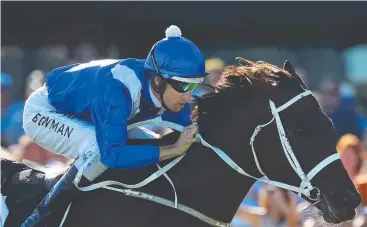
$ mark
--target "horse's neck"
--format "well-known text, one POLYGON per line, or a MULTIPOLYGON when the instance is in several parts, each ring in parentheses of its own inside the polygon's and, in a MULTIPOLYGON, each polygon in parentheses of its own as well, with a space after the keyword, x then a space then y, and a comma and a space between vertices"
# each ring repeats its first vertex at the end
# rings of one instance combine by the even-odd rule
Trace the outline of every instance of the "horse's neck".
MULTIPOLYGON (((211 214, 220 220, 227 221, 227 218, 232 218, 244 198, 254 182, 254 180, 245 176, 239 174, 228 165, 211 149, 196 146, 188 152, 195 153, 191 159, 186 162, 188 168, 193 169, 190 167, 196 160, 200 160, 202 164, 202 168, 199 167, 191 173, 194 174, 199 174, 203 173, 204 178, 198 184, 207 189, 207 193, 197 201, 197 206, 202 208, 203 211, 209 210, 208 214, 211 214), (203 202, 206 200, 213 200, 213 203, 203 202), (213 207, 209 207, 211 203, 213 207), (219 207, 215 207, 217 203, 219 207)), ((222 119, 223 125, 219 122, 211 129, 206 128, 202 135, 205 140, 213 146, 220 148, 223 151, 246 172, 254 176, 260 176, 259 172, 253 160, 252 152, 249 143, 253 128, 250 127, 250 117, 245 121, 249 124, 242 122, 241 124, 249 126, 240 129, 242 133, 236 133, 231 130, 238 130, 238 122, 231 119, 222 119)), ((238 119, 238 116, 233 116, 234 119, 238 119)))
POLYGON ((186 198, 182 202, 218 220, 225 222, 230 222, 235 214, 240 204, 254 182, 251 179, 238 174, 229 166, 212 150, 196 144, 189 152, 185 158, 188 160, 183 160, 181 170, 177 170, 177 173, 183 172, 182 175, 184 180, 179 183, 178 191, 180 198, 186 198))
MULTIPOLYGON (((181 161, 167 173, 174 183, 178 197, 178 202, 197 210, 211 217, 224 222, 230 222, 247 192, 252 185, 253 181, 248 178, 241 176, 234 171, 213 151, 196 143, 191 148, 181 161)), ((110 171, 102 177, 106 180, 117 180, 129 184, 134 184, 144 179, 158 169, 154 165, 134 170, 118 171, 110 171)), ((138 190, 169 199, 173 201, 174 197, 173 191, 171 186, 166 179, 162 176, 154 182, 138 190)), ((171 159, 160 164, 161 167, 168 163, 171 159)), ((165 141, 160 140, 159 144, 163 143, 168 143, 169 139, 165 141)), ((170 142, 172 143, 176 137, 172 137, 170 142)))

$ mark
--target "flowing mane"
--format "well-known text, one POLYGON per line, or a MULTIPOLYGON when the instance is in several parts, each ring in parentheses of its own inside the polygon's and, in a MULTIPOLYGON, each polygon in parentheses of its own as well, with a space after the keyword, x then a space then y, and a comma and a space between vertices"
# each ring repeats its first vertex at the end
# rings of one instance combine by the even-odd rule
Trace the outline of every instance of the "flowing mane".
POLYGON ((280 81, 280 76, 284 76, 287 78, 292 78, 291 74, 283 69, 275 66, 263 61, 254 62, 241 57, 235 59, 239 61, 239 65, 233 65, 226 67, 215 87, 215 91, 212 93, 203 97, 195 97, 194 107, 191 118, 196 122, 201 115, 208 115, 208 113, 219 112, 234 104, 240 103, 244 101, 246 96, 253 94, 253 90, 252 81, 259 81, 269 86, 276 86, 280 81))

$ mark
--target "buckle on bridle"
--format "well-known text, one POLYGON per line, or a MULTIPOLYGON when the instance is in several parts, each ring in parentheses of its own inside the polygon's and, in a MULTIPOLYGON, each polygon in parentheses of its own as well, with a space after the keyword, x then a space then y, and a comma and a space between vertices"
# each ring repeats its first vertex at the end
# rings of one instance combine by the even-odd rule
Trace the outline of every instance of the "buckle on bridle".
POLYGON ((310 196, 309 194, 308 198, 313 201, 317 201, 320 200, 321 196, 321 192, 317 187, 313 187, 310 191, 310 196), (315 189, 317 191, 313 193, 312 193, 315 189), (313 195, 317 196, 315 197, 317 198, 313 198, 313 195))

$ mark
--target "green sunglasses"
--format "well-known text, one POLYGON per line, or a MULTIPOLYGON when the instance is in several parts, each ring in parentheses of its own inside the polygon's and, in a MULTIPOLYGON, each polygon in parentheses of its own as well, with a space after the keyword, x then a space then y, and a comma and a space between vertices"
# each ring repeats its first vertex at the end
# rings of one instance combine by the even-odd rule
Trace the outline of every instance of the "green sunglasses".
POLYGON ((197 87, 198 83, 189 83, 175 80, 171 79, 165 79, 170 86, 175 90, 180 93, 186 93, 186 92, 194 90, 197 87))

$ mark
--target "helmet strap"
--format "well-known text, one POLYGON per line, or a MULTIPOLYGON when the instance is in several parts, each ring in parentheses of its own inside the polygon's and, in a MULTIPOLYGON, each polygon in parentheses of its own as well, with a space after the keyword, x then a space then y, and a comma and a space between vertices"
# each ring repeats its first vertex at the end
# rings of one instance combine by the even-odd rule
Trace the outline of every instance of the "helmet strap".
POLYGON ((166 82, 162 74, 161 74, 156 61, 154 52, 155 48, 154 47, 156 46, 153 46, 151 53, 152 60, 153 66, 160 79, 160 81, 159 85, 156 84, 154 80, 154 76, 153 78, 152 88, 160 95, 162 107, 166 109, 167 110, 168 108, 165 103, 163 97, 163 95, 165 91, 167 83, 166 82))
POLYGON ((166 109, 167 110, 168 108, 165 103, 163 97, 163 95, 165 91, 167 83, 166 82, 163 77, 159 76, 160 80, 159 84, 157 85, 154 79, 154 77, 151 78, 151 85, 153 90, 159 94, 161 101, 162 107, 166 109))
POLYGON ((158 93, 160 94, 160 97, 162 101, 162 106, 165 110, 169 110, 165 103, 163 97, 163 93, 165 92, 158 93))

